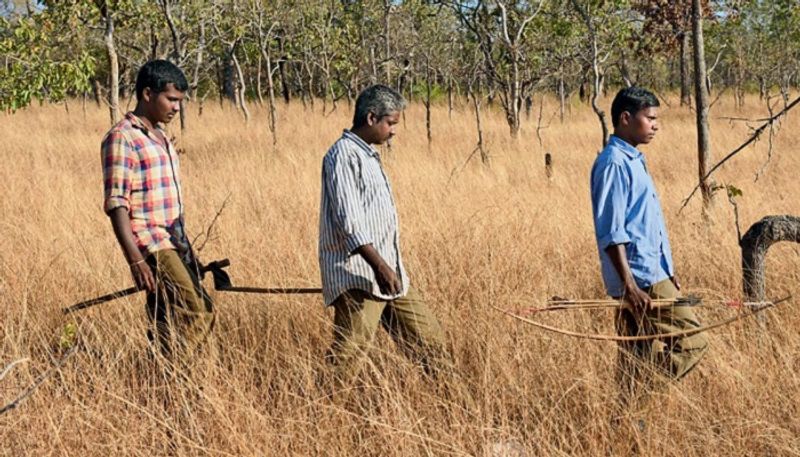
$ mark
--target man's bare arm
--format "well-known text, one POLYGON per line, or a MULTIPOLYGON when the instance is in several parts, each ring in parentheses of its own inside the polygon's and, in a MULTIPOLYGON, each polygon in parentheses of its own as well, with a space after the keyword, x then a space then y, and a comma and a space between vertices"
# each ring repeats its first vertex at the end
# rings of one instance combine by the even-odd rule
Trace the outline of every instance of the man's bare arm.
POLYGON ((128 213, 125 207, 118 207, 108 212, 115 235, 129 265, 135 284, 140 290, 145 289, 149 292, 154 292, 156 288, 155 279, 151 270, 145 261, 135 243, 128 213))
POLYGON ((619 276, 622 280, 624 285, 623 298, 636 309, 643 310, 649 308, 651 303, 651 299, 647 293, 639 288, 635 281, 629 266, 624 244, 617 244, 606 247, 606 252, 608 253, 612 263, 619 276))
POLYGON ((372 268, 375 274, 381 292, 388 295, 396 295, 402 292, 402 284, 394 269, 389 266, 376 250, 372 244, 366 244, 357 248, 355 252, 362 256, 372 268))

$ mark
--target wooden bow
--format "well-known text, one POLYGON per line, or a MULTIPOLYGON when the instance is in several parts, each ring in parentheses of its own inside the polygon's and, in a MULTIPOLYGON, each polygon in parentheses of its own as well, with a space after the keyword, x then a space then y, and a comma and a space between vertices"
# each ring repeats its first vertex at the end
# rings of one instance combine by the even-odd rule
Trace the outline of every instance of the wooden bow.
MULTIPOLYGON (((789 294, 788 296, 773 302, 749 303, 750 311, 703 326, 691 329, 674 332, 644 335, 630 336, 599 334, 590 334, 561 329, 526 318, 506 310, 490 305, 493 308, 522 322, 550 332, 584 339, 602 341, 631 342, 685 337, 721 327, 755 315, 775 306, 792 298, 789 294)), ((558 305, 538 309, 545 310, 568 309, 584 309, 588 306, 604 305, 602 307, 620 307, 620 303, 614 300, 612 304, 607 301, 595 300, 590 303, 579 303, 575 305, 558 305)), ((674 304, 675 300, 660 300, 655 301, 662 306, 668 306, 670 302, 674 304)))

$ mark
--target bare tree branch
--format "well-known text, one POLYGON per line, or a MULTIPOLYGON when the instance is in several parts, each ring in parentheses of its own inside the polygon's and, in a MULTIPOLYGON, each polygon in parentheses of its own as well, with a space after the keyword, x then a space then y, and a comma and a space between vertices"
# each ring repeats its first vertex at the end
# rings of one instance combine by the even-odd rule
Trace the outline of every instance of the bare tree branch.
POLYGON ((678 212, 679 214, 684 209, 700 187, 702 183, 706 181, 714 172, 729 160, 745 148, 759 139, 762 133, 774 123, 800 102, 800 97, 798 97, 777 114, 773 116, 766 122, 755 130, 751 137, 741 145, 727 155, 710 169, 700 181, 700 183, 694 187, 690 194, 687 196, 678 212))

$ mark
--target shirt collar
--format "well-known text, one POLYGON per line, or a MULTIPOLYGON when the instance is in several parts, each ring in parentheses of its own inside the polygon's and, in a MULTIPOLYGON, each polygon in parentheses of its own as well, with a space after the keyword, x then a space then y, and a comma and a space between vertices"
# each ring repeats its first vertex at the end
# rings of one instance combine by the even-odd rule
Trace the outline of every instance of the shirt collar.
POLYGON ((622 139, 612 134, 609 139, 608 145, 612 146, 617 148, 627 155, 631 159, 637 159, 642 158, 643 154, 637 149, 622 139))
POLYGON ((362 138, 357 135, 353 133, 348 129, 343 130, 343 137, 354 141, 357 145, 371 156, 378 158, 380 158, 378 151, 373 147, 367 144, 362 138))
MULTIPOLYGON (((141 130, 146 133, 149 133, 150 129, 144 124, 140 117, 136 116, 132 111, 126 113, 125 118, 130 122, 132 126, 141 130)), ((163 131, 158 124, 155 124, 155 130, 163 131)))

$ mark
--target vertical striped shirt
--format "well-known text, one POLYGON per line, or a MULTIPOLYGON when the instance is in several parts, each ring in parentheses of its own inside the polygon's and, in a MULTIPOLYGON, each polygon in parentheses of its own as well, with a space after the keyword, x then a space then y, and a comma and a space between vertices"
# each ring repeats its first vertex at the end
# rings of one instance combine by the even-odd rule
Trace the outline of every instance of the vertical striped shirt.
POLYGON ((377 298, 391 300, 407 294, 409 283, 400 255, 398 218, 390 184, 384 172, 378 152, 352 132, 345 130, 342 136, 329 150, 323 158, 320 215, 319 258, 325 305, 329 305, 340 295, 350 289, 359 289, 370 293, 377 298), (359 247, 371 243, 387 264, 394 268, 403 286, 400 294, 393 296, 382 294, 372 269, 362 256, 354 251, 359 247))
POLYGON ((136 244, 143 255, 165 249, 177 249, 182 251, 188 247, 183 228, 183 209, 179 176, 179 161, 176 151, 161 129, 157 132, 149 130, 137 116, 129 112, 124 119, 109 130, 102 142, 101 148, 104 188, 104 211, 108 212, 121 206, 127 210, 136 244))

